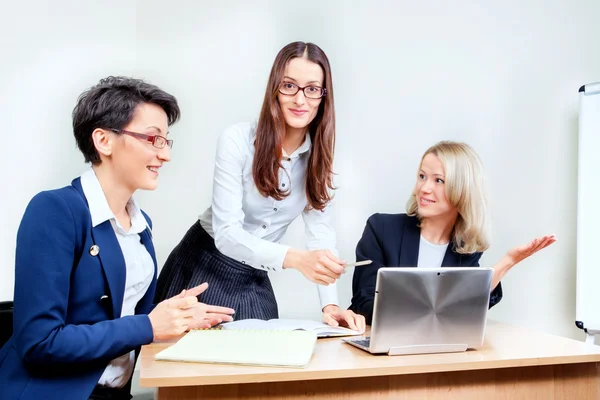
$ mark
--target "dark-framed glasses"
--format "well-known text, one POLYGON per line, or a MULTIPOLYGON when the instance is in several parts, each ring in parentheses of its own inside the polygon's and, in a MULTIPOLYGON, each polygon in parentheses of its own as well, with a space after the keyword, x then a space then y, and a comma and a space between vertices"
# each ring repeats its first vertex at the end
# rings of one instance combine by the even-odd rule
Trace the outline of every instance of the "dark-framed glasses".
POLYGON ((167 138, 163 136, 157 135, 151 135, 145 134, 124 130, 110 129, 114 132, 118 134, 124 134, 144 140, 150 143, 155 147, 159 149, 164 148, 166 144, 171 150, 173 146, 173 140, 167 138))
POLYGON ((297 94, 299 90, 302 90, 306 98, 314 99, 318 99, 326 95, 326 89, 316 85, 312 85, 301 87, 291 82, 284 82, 286 81, 280 83, 279 88, 279 92, 284 95, 288 95, 293 96, 297 94))

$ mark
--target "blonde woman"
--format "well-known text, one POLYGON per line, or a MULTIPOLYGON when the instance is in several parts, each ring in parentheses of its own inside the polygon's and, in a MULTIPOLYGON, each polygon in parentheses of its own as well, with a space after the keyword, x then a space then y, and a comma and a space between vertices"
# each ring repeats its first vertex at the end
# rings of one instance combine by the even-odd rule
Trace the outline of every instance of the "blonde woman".
MULTIPOLYGON (((489 248, 487 206, 486 195, 484 187, 482 163, 473 149, 464 143, 444 141, 436 144, 427 150, 421 160, 414 190, 407 204, 407 214, 374 214, 368 219, 365 229, 356 249, 356 261, 373 260, 373 264, 355 269, 353 279, 353 296, 350 308, 356 313, 365 316, 367 324, 371 324, 377 272, 380 267, 411 267, 478 266, 483 252, 489 248)), ((496 305, 502 298, 501 278, 516 264, 556 241, 554 234, 537 238, 525 245, 511 249, 500 261, 493 266, 494 272, 489 307, 496 305)))

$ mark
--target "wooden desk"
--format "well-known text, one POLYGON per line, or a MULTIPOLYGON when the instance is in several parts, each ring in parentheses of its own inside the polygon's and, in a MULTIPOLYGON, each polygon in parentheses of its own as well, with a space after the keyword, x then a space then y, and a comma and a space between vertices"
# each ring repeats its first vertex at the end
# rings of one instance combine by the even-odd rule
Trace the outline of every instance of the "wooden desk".
POLYGON ((573 340, 500 323, 488 321, 484 348, 459 353, 401 356, 373 355, 344 343, 339 339, 319 339, 312 360, 306 369, 295 369, 154 361, 154 355, 174 342, 154 343, 143 347, 141 355, 140 383, 142 387, 158 387, 157 396, 159 400, 210 399, 296 399, 302 398, 319 399, 471 399, 475 400, 508 399, 562 399, 593 400, 600 399, 600 347, 573 340))

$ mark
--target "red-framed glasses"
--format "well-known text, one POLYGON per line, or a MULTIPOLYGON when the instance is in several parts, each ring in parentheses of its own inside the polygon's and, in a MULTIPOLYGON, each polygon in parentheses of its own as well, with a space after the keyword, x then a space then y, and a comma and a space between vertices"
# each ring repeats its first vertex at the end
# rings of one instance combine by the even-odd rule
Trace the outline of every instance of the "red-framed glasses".
POLYGON ((173 146, 173 140, 167 138, 163 136, 157 135, 150 135, 124 130, 110 129, 114 132, 118 134, 124 134, 144 140, 150 143, 155 147, 159 149, 164 148, 166 144, 171 150, 173 146))

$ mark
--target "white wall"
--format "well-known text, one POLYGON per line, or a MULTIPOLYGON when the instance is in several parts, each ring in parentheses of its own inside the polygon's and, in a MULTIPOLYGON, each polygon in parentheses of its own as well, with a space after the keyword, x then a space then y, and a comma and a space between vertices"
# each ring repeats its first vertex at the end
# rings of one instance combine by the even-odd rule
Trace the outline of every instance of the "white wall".
MULTIPOLYGON (((184 118, 172 130, 175 141, 172 163, 164 169, 159 190, 137 196, 152 217, 159 264, 163 263, 171 250, 210 201, 216 136, 231 123, 257 118, 272 61, 280 48, 293 40, 314 41, 326 51, 333 67, 338 133, 336 164, 338 190, 336 204, 339 250, 343 258, 352 259, 367 217, 375 212, 403 212, 422 151, 440 139, 463 140, 473 145, 483 159, 487 170, 493 222, 493 244, 481 262, 491 266, 509 248, 546 233, 557 233, 559 242, 518 266, 503 280, 505 299, 490 312, 493 318, 581 339, 582 333, 574 328, 575 296, 577 89, 584 83, 600 80, 599 26, 593 18, 600 12, 598 1, 510 1, 482 4, 465 0, 439 4, 389 1, 372 4, 339 1, 269 2, 211 2, 143 0, 117 14, 100 6, 78 5, 90 20, 100 22, 111 16, 113 23, 97 34, 87 22, 85 34, 66 36, 59 32, 76 30, 77 18, 62 16, 62 25, 52 19, 43 26, 27 25, 34 31, 18 41, 19 47, 29 46, 31 54, 43 53, 48 43, 62 50, 39 58, 25 57, 22 50, 8 50, 15 63, 0 66, 4 80, 14 83, 1 93, 11 100, 0 112, 8 114, 9 135, 32 134, 38 142, 22 137, 20 146, 10 146, 9 164, 0 170, 3 187, 9 186, 8 223, 2 225, 2 273, 11 278, 0 283, 0 299, 12 297, 12 275, 15 232, 27 200, 38 190, 68 183, 82 165, 69 132, 69 115, 77 94, 103 74, 132 72, 174 93, 180 101, 184 118), (51 80, 34 72, 49 70, 62 77, 41 88, 34 119, 30 118, 34 84, 51 80), (92 39, 105 47, 97 65, 89 61, 95 52, 86 45, 92 39), (28 119, 47 129, 43 131, 21 128, 28 119), (60 141, 44 139, 45 131, 60 137, 60 141), (57 102, 54 87, 66 87, 57 102), (25 182, 20 189, 13 188, 16 182, 25 182)), ((272 276, 282 317, 319 317, 316 288, 293 270, 272 276)), ((302 221, 292 224, 285 241, 302 247, 302 221)), ((342 306, 349 305, 351 274, 338 283, 342 306)), ((16 22, 13 31, 26 32, 16 22)))
POLYGON ((67 185, 86 168, 82 156, 76 148, 71 125, 71 112, 80 93, 97 82, 102 77, 112 74, 132 75, 135 67, 135 3, 112 0, 88 2, 58 0, 51 2, 39 1, 3 2, 0 29, 0 117, 3 141, 0 162, 0 184, 3 210, 0 227, 0 301, 12 300, 14 279, 14 258, 16 233, 27 202, 39 191, 67 185))

